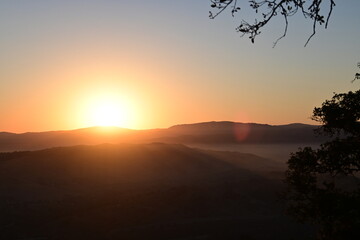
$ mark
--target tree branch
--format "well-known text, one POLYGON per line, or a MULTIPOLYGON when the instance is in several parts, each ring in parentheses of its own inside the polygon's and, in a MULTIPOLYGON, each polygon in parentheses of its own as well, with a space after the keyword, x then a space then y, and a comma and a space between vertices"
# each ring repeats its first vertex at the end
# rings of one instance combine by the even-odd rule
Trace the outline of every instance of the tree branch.
MULTIPOLYGON (((288 27, 289 23, 288 18, 294 15, 300 11, 305 19, 308 18, 312 19, 312 33, 307 40, 304 46, 306 46, 316 33, 317 24, 322 25, 324 22, 326 29, 335 6, 335 0, 250 0, 249 5, 256 13, 262 15, 262 20, 256 17, 254 23, 251 24, 244 20, 242 20, 240 25, 236 29, 237 32, 241 32, 243 36, 248 34, 252 43, 254 43, 256 37, 261 33, 261 29, 267 25, 273 17, 280 15, 284 16, 285 24, 285 29, 283 35, 278 38, 274 43, 273 47, 275 47, 279 41, 287 35, 288 27), (331 4, 325 21, 321 11, 326 3, 331 4)), ((232 16, 240 10, 237 0, 211 0, 211 7, 219 10, 213 14, 210 10, 210 18, 214 19, 233 3, 231 12, 232 16)))

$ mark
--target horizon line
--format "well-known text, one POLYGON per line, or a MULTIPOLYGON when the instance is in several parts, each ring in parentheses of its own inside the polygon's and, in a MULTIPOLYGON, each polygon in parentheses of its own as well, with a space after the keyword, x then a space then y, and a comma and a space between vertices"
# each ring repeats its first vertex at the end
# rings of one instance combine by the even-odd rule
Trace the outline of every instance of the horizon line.
POLYGON ((241 122, 222 120, 224 121, 210 121, 200 122, 182 123, 171 125, 168 127, 145 128, 140 128, 136 129, 134 128, 128 128, 120 126, 92 126, 77 128, 64 129, 54 130, 34 131, 14 132, 4 131, 0 131, 0 133, 19 134, 37 133, 56 132, 62 132, 73 131, 90 129, 99 128, 103 129, 110 128, 115 128, 119 130, 143 131, 150 130, 162 130, 171 128, 176 126, 191 125, 203 124, 210 123, 225 123, 246 124, 255 124, 259 125, 278 126, 283 126, 299 124, 304 125, 315 126, 319 126, 316 124, 310 124, 297 122, 280 124, 256 123, 258 122, 241 122))

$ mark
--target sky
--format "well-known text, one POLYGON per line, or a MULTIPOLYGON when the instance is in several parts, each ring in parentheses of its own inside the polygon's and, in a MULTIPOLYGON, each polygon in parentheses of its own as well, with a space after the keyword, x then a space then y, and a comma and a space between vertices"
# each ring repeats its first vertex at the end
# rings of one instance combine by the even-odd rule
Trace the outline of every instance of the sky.
POLYGON ((360 81, 351 82, 355 73, 360 71, 356 63, 360 61, 360 0, 337 1, 327 30, 320 27, 305 49, 304 45, 312 30, 311 21, 303 19, 301 15, 290 18, 288 34, 272 49, 273 43, 282 33, 285 23, 280 19, 276 19, 267 26, 253 44, 245 37, 241 38, 235 29, 242 19, 252 21, 252 16, 246 8, 248 1, 239 1, 243 9, 233 18, 229 12, 224 12, 215 19, 209 19, 210 1, 204 0, 28 0, 0 0, 0 131, 14 132, 18 133, 81 128, 104 124, 110 124, 133 129, 165 128, 178 124, 211 121, 230 121, 263 123, 275 125, 294 123, 317 124, 310 119, 313 109, 335 93, 358 90, 360 81))

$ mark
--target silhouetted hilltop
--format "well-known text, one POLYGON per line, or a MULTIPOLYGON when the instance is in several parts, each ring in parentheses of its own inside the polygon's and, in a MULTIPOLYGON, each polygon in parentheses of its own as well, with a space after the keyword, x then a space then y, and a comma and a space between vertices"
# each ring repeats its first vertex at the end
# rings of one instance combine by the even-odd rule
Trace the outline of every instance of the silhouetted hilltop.
POLYGON ((249 123, 245 123, 226 121, 211 121, 209 122, 205 122, 186 124, 181 124, 175 125, 169 128, 170 129, 180 129, 178 128, 187 129, 201 129, 199 128, 206 129, 212 129, 216 128, 221 129, 232 129, 234 125, 234 124, 241 125, 249 125, 267 127, 272 125, 265 124, 249 123))
POLYGON ((152 144, 132 144, 61 147, 36 151, 0 153, 0 212, 1 239, 184 239, 195 239, 201 236, 208 236, 203 239, 241 239, 245 236, 252 236, 247 239, 287 239, 290 235, 301 240, 306 232, 303 228, 289 221, 283 214, 276 197, 277 192, 282 189, 281 181, 271 177, 271 171, 278 171, 282 168, 273 161, 248 154, 199 150, 176 144, 150 143, 152 144))
POLYGON ((118 145, 104 144, 93 146, 84 146, 62 147, 41 150, 5 153, 0 153, 0 160, 2 165, 1 180, 6 181, 6 176, 11 176, 11 179, 22 178, 36 182, 38 178, 46 179, 48 183, 53 180, 57 182, 65 181, 69 184, 81 182, 86 185, 91 181, 97 180, 97 184, 107 185, 110 178, 111 184, 122 182, 133 183, 142 182, 142 184, 159 181, 164 183, 168 181, 175 182, 179 180, 193 183, 200 180, 203 175, 209 181, 209 175, 223 174, 236 169, 246 176, 254 175, 248 171, 273 165, 278 171, 282 168, 275 162, 249 154, 211 151, 190 148, 183 145, 175 144, 152 143, 150 144, 122 144, 118 145))

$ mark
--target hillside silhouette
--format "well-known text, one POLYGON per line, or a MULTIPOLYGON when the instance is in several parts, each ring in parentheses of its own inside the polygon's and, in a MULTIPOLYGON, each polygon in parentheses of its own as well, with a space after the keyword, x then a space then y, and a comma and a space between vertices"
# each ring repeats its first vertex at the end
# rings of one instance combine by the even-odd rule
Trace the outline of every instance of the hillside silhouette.
POLYGON ((105 144, 90 146, 61 147, 34 151, 0 153, 0 212, 1 239, 286 239, 291 236, 301 240, 310 233, 311 229, 297 225, 284 216, 276 195, 283 187, 280 177, 284 166, 272 160, 253 155, 236 152, 212 151, 192 148, 179 144, 152 143, 148 144, 105 144))

